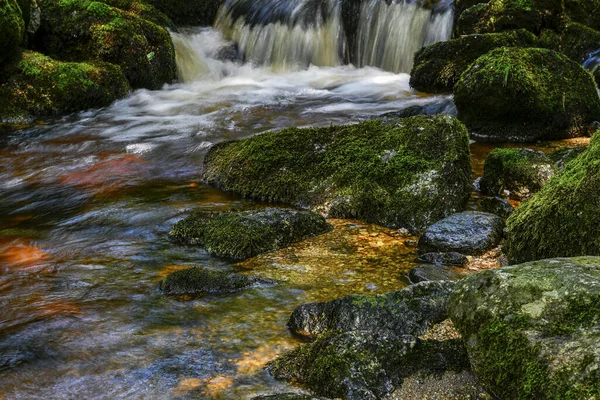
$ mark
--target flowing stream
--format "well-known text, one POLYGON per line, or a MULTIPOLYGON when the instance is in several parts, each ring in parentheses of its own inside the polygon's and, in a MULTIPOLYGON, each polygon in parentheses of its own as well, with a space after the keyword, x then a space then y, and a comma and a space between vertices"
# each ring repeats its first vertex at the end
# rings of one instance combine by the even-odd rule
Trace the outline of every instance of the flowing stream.
POLYGON ((261 207, 265 205, 206 187, 200 180, 203 156, 212 144, 284 127, 351 123, 380 114, 413 106, 447 102, 447 96, 425 96, 409 89, 407 70, 413 50, 428 42, 448 38, 438 29, 445 13, 418 9, 411 2, 388 5, 375 1, 363 5, 359 30, 360 66, 343 65, 344 44, 340 44, 339 13, 335 4, 316 13, 317 26, 279 17, 278 23, 244 24, 223 11, 220 28, 189 28, 173 35, 182 82, 156 91, 140 90, 104 109, 83 112, 0 138, 0 399, 48 399, 179 398, 240 399, 263 393, 298 389, 272 379, 261 367, 278 353, 299 343, 284 327, 290 312, 301 303, 333 299, 347 294, 388 292, 405 286, 404 273, 414 266, 414 253, 394 231, 353 221, 333 221, 336 231, 298 245, 280 254, 259 258, 240 265, 211 256, 201 249, 175 245, 166 240, 169 228, 193 209, 214 210, 261 207), (169 272, 191 265, 254 274, 282 281, 280 285, 252 289, 235 295, 175 298, 160 295, 156 284, 169 272), (395 14, 428 29, 420 29, 414 41, 406 40, 408 29, 391 34, 395 14), (219 60, 220 51, 230 43, 223 37, 236 39, 247 63, 219 60), (292 50, 274 55, 283 36, 299 44, 292 50), (368 55, 366 49, 383 48, 380 53, 368 55), (395 42, 389 39, 392 34, 404 35, 395 42), (387 54, 396 42, 396 54, 387 54))

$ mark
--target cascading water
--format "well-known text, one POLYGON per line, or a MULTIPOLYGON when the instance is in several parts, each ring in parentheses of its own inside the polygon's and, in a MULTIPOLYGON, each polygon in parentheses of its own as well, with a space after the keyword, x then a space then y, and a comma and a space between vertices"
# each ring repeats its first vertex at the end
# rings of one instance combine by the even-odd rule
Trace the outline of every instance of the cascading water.
POLYGON ((270 65, 277 69, 304 68, 311 64, 319 66, 334 66, 349 62, 357 66, 375 66, 391 72, 410 72, 414 53, 423 46, 450 39, 453 21, 453 10, 448 0, 439 1, 432 9, 423 7, 417 2, 409 0, 399 0, 392 2, 384 0, 367 0, 362 3, 358 15, 347 10, 358 5, 355 0, 328 0, 324 1, 306 0, 277 1, 229 0, 221 9, 215 25, 224 35, 237 43, 246 60, 259 65, 270 65))

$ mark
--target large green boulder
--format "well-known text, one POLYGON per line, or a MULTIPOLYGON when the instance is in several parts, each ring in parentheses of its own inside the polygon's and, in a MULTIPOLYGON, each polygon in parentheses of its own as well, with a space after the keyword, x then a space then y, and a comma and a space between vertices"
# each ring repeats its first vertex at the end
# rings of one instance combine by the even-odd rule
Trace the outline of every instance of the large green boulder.
POLYGON ((310 211, 300 211, 285 209, 268 208, 263 210, 221 212, 210 212, 204 211, 198 212, 176 223, 169 233, 169 237, 175 241, 192 245, 198 245, 204 247, 209 252, 218 256, 241 260, 263 253, 280 249, 307 238, 327 232, 332 228, 321 215, 310 211))
POLYGON ((41 26, 36 36, 39 46, 48 54, 58 59, 70 61, 104 61, 119 65, 133 88, 159 89, 163 84, 172 82, 176 77, 176 70, 174 48, 171 38, 167 30, 131 12, 112 7, 105 3, 85 0, 40 0, 42 15, 41 26))
POLYGON ((511 262, 525 262, 544 258, 586 255, 600 255, 600 193, 598 189, 600 182, 600 135, 596 134, 592 139, 588 150, 572 160, 532 198, 516 209, 507 222, 508 235, 504 250, 511 262))
POLYGON ((535 48, 509 48, 504 47, 493 50, 477 59, 469 69, 462 74, 460 81, 454 86, 454 98, 459 117, 468 127, 472 137, 482 140, 497 141, 531 141, 539 139, 552 139, 573 137, 589 134, 592 123, 600 118, 600 100, 592 76, 577 63, 563 55, 552 50, 535 48))
POLYGON ((449 299, 448 308, 451 319, 463 338, 474 373, 499 399, 600 399, 600 257, 581 257, 568 259, 548 259, 481 272, 458 282, 456 293, 449 299))
POLYGON ((222 0, 148 0, 146 1, 168 16, 175 24, 180 25, 208 26, 212 26, 214 22, 220 7, 226 1, 222 0))
POLYGON ((15 123, 28 121, 35 118, 63 115, 72 112, 107 106, 116 99, 123 97, 129 92, 130 87, 119 67, 106 63, 91 64, 83 63, 60 62, 38 53, 30 51, 24 51, 22 59, 16 67, 16 73, 10 77, 6 83, 0 85, 0 121, 15 123))
POLYGON ((410 85, 417 90, 430 93, 450 93, 462 74, 477 58, 498 47, 534 47, 537 38, 527 30, 517 30, 508 32, 477 35, 470 35, 435 44, 425 47, 416 53, 413 68, 411 72, 410 85))
POLYGON ((21 10, 18 4, 15 0, 0 0, 0 69, 8 61, 14 58, 18 53, 19 45, 21 44, 25 30, 25 27, 21 10))
POLYGON ((248 139, 217 144, 206 155, 203 176, 206 182, 219 188, 262 200, 288 203, 321 211, 332 217, 355 218, 387 226, 419 231, 436 221, 463 208, 472 190, 470 159, 467 131, 459 121, 451 116, 438 115, 427 117, 421 116, 387 121, 371 120, 354 125, 304 129, 290 128, 275 132, 267 132, 248 139))

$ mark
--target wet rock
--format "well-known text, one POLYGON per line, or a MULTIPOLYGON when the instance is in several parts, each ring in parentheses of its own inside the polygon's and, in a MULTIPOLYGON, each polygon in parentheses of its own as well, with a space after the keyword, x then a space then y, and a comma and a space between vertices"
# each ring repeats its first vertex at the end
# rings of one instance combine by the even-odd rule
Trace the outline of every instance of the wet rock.
POLYGON ((593 121, 600 119, 600 99, 591 75, 579 64, 552 50, 528 48, 509 48, 503 47, 491 51, 477 59, 468 70, 463 73, 460 80, 454 87, 454 98, 459 117, 469 129, 472 138, 479 140, 500 141, 530 141, 541 139, 566 138, 591 134, 593 121))
POLYGON ((445 100, 425 105, 416 105, 408 107, 402 110, 390 112, 381 115, 380 118, 388 119, 390 122, 395 123, 398 118, 405 118, 414 116, 425 115, 446 114, 456 116, 456 107, 451 99, 445 100))
POLYGON ((543 152, 524 148, 518 149, 511 149, 497 148, 492 151, 485 160, 483 176, 480 181, 480 189, 482 193, 497 196, 502 196, 521 201, 527 199, 540 190, 555 174, 557 169, 553 161, 543 152))
POLYGON ((325 398, 295 393, 280 393, 278 394, 260 395, 251 399, 253 400, 326 400, 325 398))
POLYGON ((370 120, 355 125, 300 129, 290 128, 275 132, 268 132, 244 140, 221 143, 213 146, 205 158, 204 179, 209 184, 250 197, 268 201, 284 202, 321 211, 331 217, 359 219, 389 227, 420 231, 433 222, 464 207, 472 189, 467 131, 454 117, 437 115, 428 117, 411 117, 385 123, 380 120, 370 120))
POLYGON ((481 272, 457 283, 458 289, 449 302, 448 309, 455 326, 463 337, 474 373, 499 398, 513 399, 538 398, 558 398, 587 399, 600 398, 600 279, 600 257, 579 257, 578 258, 548 259, 481 272))
POLYGON ((600 157, 600 135, 596 134, 592 139, 587 150, 567 164, 564 169, 556 174, 554 178, 545 185, 543 189, 515 210, 507 221, 507 239, 504 250, 510 261, 516 263, 552 257, 565 257, 583 255, 600 255, 600 206, 600 191, 600 170, 597 162, 600 157))
POLYGON ((276 283, 274 281, 262 278, 222 271, 210 270, 197 267, 187 269, 173 272, 160 282, 159 288, 164 294, 175 295, 213 293, 235 293, 254 286, 261 285, 271 285, 276 283))
POLYGON ((18 52, 19 46, 22 41, 25 30, 25 26, 21 10, 16 0, 0 0, 0 67, 17 56, 18 52))
POLYGON ((390 332, 397 336, 408 334, 413 335, 419 335, 423 333, 434 324, 446 319, 445 303, 452 290, 453 286, 452 282, 423 282, 392 293, 377 295, 354 295, 334 300, 329 302, 304 304, 295 309, 290 318, 287 326, 293 333, 313 338, 329 330, 344 331, 351 331, 390 332))
POLYGON ((574 148, 561 149, 549 154, 549 158, 554 162, 558 170, 563 170, 568 162, 569 162, 576 158, 583 153, 586 149, 586 147, 580 147, 574 148))
POLYGON ((94 63, 96 64, 62 62, 32 51, 24 51, 21 60, 16 67, 16 72, 4 84, 0 85, 0 122, 28 122, 35 118, 62 115, 67 113, 106 106, 129 92, 130 87, 119 67, 106 63, 94 63))
POLYGON ((165 14, 178 26, 184 25, 197 26, 212 26, 218 13, 219 7, 226 1, 222 0, 198 0, 194 1, 184 0, 145 0, 150 4, 165 14))
POLYGON ((437 265, 454 266, 465 267, 468 263, 468 258, 464 255, 456 252, 452 252, 440 253, 433 252, 431 253, 426 253, 419 256, 418 261, 422 262, 437 265))
POLYGON ((413 269, 408 273, 408 277, 411 283, 415 283, 431 281, 455 281, 461 279, 467 275, 467 273, 458 271, 457 269, 449 266, 426 264, 427 265, 422 265, 413 269))
POLYGON ((207 251, 218 256, 241 260, 263 253, 280 249, 307 238, 313 236, 327 232, 332 228, 321 215, 308 211, 300 211, 285 209, 268 208, 262 210, 219 212, 198 212, 176 223, 170 231, 169 236, 172 240, 183 243, 205 247, 207 251))
POLYGON ((588 58, 592 52, 600 49, 600 32, 578 23, 569 23, 559 32, 548 30, 544 31, 539 40, 540 47, 548 48, 562 53, 577 63, 583 64, 588 58))
POLYGON ((485 197, 480 203, 480 207, 482 211, 497 215, 504 219, 506 219, 511 215, 515 208, 507 201, 499 197, 485 197))
POLYGON ((157 25, 168 29, 177 33, 177 27, 170 18, 147 2, 143 0, 98 0, 101 2, 135 15, 141 18, 157 25))
POLYGON ((418 250, 420 253, 437 252, 457 252, 468 255, 480 255, 497 246, 500 242, 503 235, 504 221, 496 215, 488 213, 471 211, 455 214, 437 222, 428 228, 419 240, 418 250))
POLYGON ((439 42, 423 48, 415 54, 415 59, 410 79, 410 86, 418 90, 429 93, 451 93, 454 86, 459 80, 463 72, 479 57, 498 47, 534 47, 537 38, 531 33, 523 29, 507 32, 464 36, 444 42, 439 42))
POLYGON ((224 46, 217 50, 215 55, 215 59, 223 61, 228 61, 233 62, 242 61, 242 56, 240 53, 238 45, 234 41, 229 44, 224 46))

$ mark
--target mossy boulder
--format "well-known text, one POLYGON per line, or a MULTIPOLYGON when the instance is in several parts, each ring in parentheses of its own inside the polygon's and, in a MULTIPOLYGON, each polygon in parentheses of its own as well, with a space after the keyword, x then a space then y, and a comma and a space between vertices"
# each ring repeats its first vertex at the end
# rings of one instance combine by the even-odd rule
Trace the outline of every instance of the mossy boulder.
POLYGON ((233 293, 241 291, 254 286, 275 284, 275 282, 267 279, 228 272, 224 271, 212 270, 196 267, 187 269, 176 271, 169 274, 165 279, 160 282, 159 287, 164 294, 175 295, 197 294, 210 293, 233 293))
POLYGON ((275 132, 267 132, 248 139, 217 144, 207 153, 203 175, 206 182, 219 188, 262 200, 288 203, 321 211, 331 217, 354 218, 391 227, 403 227, 413 231, 420 231, 433 222, 462 209, 469 197, 472 189, 468 136, 465 127, 453 117, 437 115, 429 117, 413 117, 391 121, 371 120, 354 125, 304 129, 290 128, 275 132))
POLYGON ((103 61, 119 65, 133 88, 159 89, 164 83, 170 83, 176 79, 176 70, 174 48, 171 38, 167 30, 131 12, 112 7, 105 3, 85 0, 40 0, 42 15, 41 27, 36 35, 37 45, 46 53, 55 58, 68 61, 103 61))
POLYGON ((292 332, 298 335, 313 338, 328 331, 368 331, 374 333, 386 333, 398 336, 407 335, 417 336, 423 334, 433 325, 446 319, 446 302, 453 289, 453 284, 449 282, 426 282, 418 285, 412 285, 399 291, 378 295, 353 295, 327 302, 303 304, 295 309, 290 318, 287 325, 292 332))
POLYGON ((554 31, 548 30, 544 31, 540 37, 539 43, 541 47, 547 48, 561 52, 574 61, 581 64, 585 62, 590 57, 591 53, 600 49, 600 32, 578 23, 568 23, 565 28, 558 33, 554 31))
POLYGON ((425 47, 416 53, 413 68, 411 72, 410 85, 417 90, 430 93, 451 93, 454 86, 459 80, 463 72, 479 57, 498 47, 535 47, 536 38, 531 32, 524 30, 517 30, 508 32, 470 35, 435 44, 425 47))
POLYGON ((214 22, 220 7, 226 1, 222 0, 146 0, 146 1, 165 14, 177 25, 212 26, 214 22))
POLYGON ((176 223, 170 231, 169 236, 172 240, 183 243, 202 246, 209 252, 218 256, 241 260, 289 246, 291 244, 328 231, 332 228, 321 215, 310 211, 300 211, 285 209, 268 208, 263 210, 218 212, 198 212, 176 223))
POLYGON ((565 138, 590 134, 593 121, 600 119, 600 99, 591 75, 575 62, 552 50, 535 48, 511 48, 503 47, 494 50, 478 58, 462 76, 454 88, 454 97, 459 117, 468 127, 472 137, 480 140, 497 141, 530 141, 539 139, 565 138))
POLYGON ((177 31, 176 26, 170 18, 147 2, 142 0, 97 0, 101 2, 135 15, 143 19, 173 31, 177 31))
POLYGON ((15 58, 17 54, 25 32, 25 26, 21 10, 16 0, 0 0, 0 69, 7 62, 15 58))
POLYGON ((507 222, 507 239, 504 250, 511 262, 522 262, 553 257, 565 257, 583 255, 600 255, 600 204, 600 145, 600 135, 596 134, 593 138, 588 149, 570 162, 534 196, 515 210, 507 222))
POLYGON ((483 194, 506 197, 516 200, 523 200, 527 199, 537 192, 555 175, 557 168, 552 160, 544 152, 523 148, 496 148, 487 157, 484 164, 484 171, 480 181, 480 189, 483 194))
POLYGON ((16 73, 12 75, 8 81, 0 86, 0 121, 14 123, 27 122, 33 119, 47 117, 63 115, 67 113, 106 106, 115 100, 126 95, 131 88, 118 66, 106 63, 98 63, 92 64, 57 61, 38 53, 30 51, 25 51, 20 62, 16 66, 16 73))
POLYGON ((473 6, 480 4, 484 4, 489 2, 491 0, 455 0, 454 2, 455 14, 455 18, 458 18, 464 11, 473 6))
POLYGON ((598 18, 600 11, 600 0, 563 0, 565 14, 569 20, 583 24, 597 30, 600 30, 600 18, 598 18))
POLYGON ((458 288, 449 301, 448 308, 451 319, 463 337, 475 375, 500 399, 600 399, 600 257, 582 257, 569 259, 549 259, 485 271, 462 280, 457 284, 458 288))

